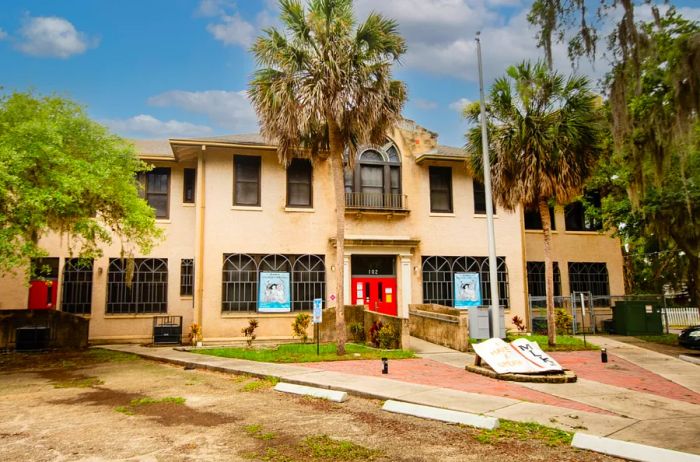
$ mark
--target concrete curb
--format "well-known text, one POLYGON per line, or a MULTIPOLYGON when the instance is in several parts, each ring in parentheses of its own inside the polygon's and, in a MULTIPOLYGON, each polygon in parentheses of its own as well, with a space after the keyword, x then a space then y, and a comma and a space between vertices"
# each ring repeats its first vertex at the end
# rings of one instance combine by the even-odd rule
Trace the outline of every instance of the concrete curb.
POLYGON ((489 430, 493 430, 499 426, 499 419, 497 418, 433 407, 392 400, 387 400, 383 405, 382 410, 390 412, 451 423, 456 423, 489 430))
POLYGON ((679 359, 693 364, 700 365, 700 357, 696 357, 688 355, 681 354, 680 356, 679 354, 679 359))
POLYGON ((342 402, 346 401, 348 397, 348 393, 333 390, 299 385, 284 382, 280 382, 273 387, 275 391, 309 396, 324 399, 335 402, 342 402))
POLYGON ((658 462, 662 461, 685 462, 700 462, 700 456, 698 455, 629 442, 577 432, 574 435, 571 446, 579 449, 583 449, 640 462, 658 462))

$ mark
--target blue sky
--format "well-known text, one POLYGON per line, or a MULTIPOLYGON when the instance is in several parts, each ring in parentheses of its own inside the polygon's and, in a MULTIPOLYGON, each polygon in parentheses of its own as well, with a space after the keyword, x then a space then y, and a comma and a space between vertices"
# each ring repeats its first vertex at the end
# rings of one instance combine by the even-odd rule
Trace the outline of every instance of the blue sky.
MULTIPOLYGON (((277 6, 274 0, 4 0, 0 15, 0 85, 7 91, 32 89, 40 93, 55 93, 73 98, 86 106, 90 115, 121 135, 137 138, 187 137, 256 131, 256 117, 244 93, 255 65, 247 48, 263 27, 277 24, 277 6)), ((462 146, 465 123, 460 116, 461 104, 478 98, 474 33, 481 29, 487 84, 508 65, 526 59, 538 59, 542 52, 535 47, 534 32, 527 24, 526 16, 531 0, 355 0, 360 19, 373 9, 397 20, 409 47, 394 75, 407 83, 410 96, 403 115, 438 133, 442 144, 462 146)), ((700 0, 676 0, 684 15, 700 19, 700 0)), ((569 70, 564 46, 555 48, 555 61, 562 70, 569 70)), ((596 77, 605 69, 599 62, 594 69, 585 62, 579 70, 596 77)))

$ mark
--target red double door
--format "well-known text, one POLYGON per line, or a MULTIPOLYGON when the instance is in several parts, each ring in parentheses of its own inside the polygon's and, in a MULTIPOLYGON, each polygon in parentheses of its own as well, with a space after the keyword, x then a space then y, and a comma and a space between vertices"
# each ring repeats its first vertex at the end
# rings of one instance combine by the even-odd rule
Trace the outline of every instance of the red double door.
POLYGON ((355 304, 367 306, 369 310, 381 313, 395 316, 398 314, 397 303, 396 278, 392 276, 352 276, 352 299, 355 304))

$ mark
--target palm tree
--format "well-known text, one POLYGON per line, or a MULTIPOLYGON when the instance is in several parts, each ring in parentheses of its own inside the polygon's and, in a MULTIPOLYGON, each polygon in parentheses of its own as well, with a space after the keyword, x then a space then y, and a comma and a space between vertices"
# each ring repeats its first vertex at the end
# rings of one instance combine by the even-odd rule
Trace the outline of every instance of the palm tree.
MULTIPOLYGON (((521 203, 524 208, 538 210, 541 217, 544 241, 548 341, 551 346, 556 345, 556 330, 554 310, 551 239, 550 202, 564 204, 578 197, 601 152, 602 117, 597 102, 597 96, 590 91, 588 78, 578 76, 565 78, 560 74, 549 70, 544 63, 523 63, 508 68, 506 75, 497 79, 491 88, 487 108, 489 147, 492 154, 491 170, 494 198, 499 205, 508 210, 515 210, 521 203)), ((468 130, 466 147, 469 154, 469 161, 474 172, 483 175, 481 147, 481 131, 476 127, 468 130)), ((479 121, 479 107, 477 103, 467 108, 464 115, 473 122, 479 121)))
POLYGON ((336 216, 336 328, 338 354, 344 354, 346 340, 343 285, 345 208, 344 169, 353 167, 358 147, 367 144, 382 144, 390 127, 398 120, 406 97, 404 83, 392 80, 391 66, 406 51, 405 42, 398 33, 396 22, 372 12, 363 23, 358 25, 354 17, 352 0, 309 0, 306 8, 300 0, 280 0, 281 18, 285 31, 270 27, 255 42, 252 49, 259 66, 250 83, 249 95, 258 115, 263 136, 277 140, 279 161, 287 165, 295 157, 309 158, 313 161, 330 158, 334 189, 336 216))

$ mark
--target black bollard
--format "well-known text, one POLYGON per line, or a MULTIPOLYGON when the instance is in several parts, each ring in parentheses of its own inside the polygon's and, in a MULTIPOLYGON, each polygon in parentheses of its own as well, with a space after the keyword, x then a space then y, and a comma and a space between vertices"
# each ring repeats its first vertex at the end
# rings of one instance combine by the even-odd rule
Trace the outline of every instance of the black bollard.
POLYGON ((608 358, 606 349, 602 347, 601 352, 601 361, 602 363, 606 363, 608 362, 608 358))
POLYGON ((382 374, 388 374, 388 358, 381 358, 383 365, 382 374))

